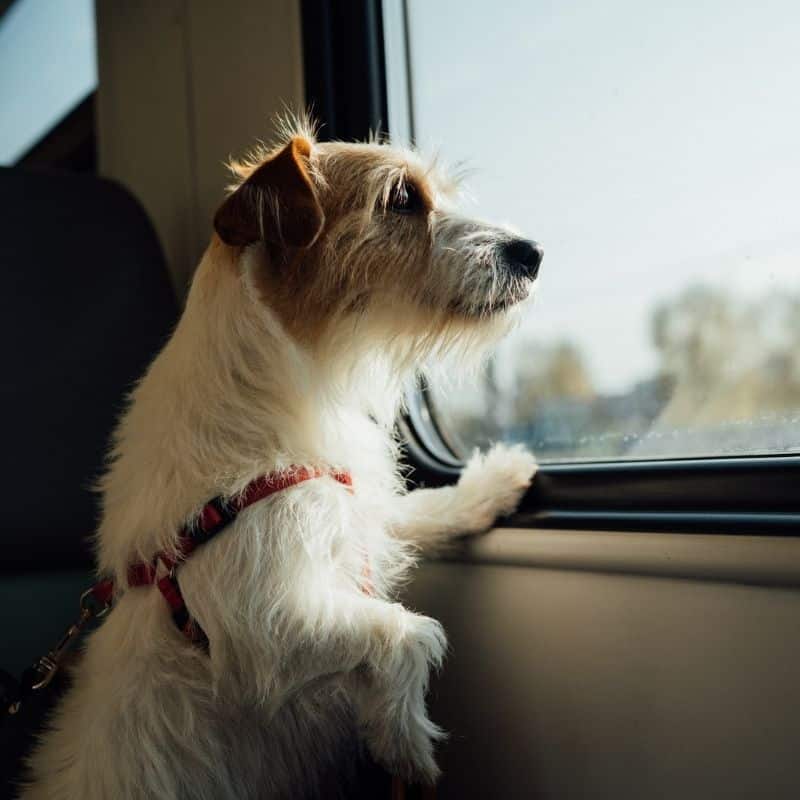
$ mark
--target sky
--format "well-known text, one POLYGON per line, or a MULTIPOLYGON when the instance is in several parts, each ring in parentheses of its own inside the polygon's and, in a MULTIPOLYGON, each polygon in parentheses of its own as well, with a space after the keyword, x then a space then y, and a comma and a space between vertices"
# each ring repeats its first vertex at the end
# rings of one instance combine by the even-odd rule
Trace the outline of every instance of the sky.
POLYGON ((0 19, 0 164, 12 164, 95 88, 97 81, 94 6, 93 0, 17 0, 0 19))
POLYGON ((415 137, 423 149, 440 151, 446 162, 464 161, 475 170, 467 183, 476 201, 465 210, 494 221, 507 222, 543 244, 545 254, 536 301, 517 336, 533 336, 544 341, 566 337, 578 343, 586 356, 596 388, 604 392, 624 391, 654 372, 657 360, 650 342, 648 321, 653 305, 698 280, 725 286, 745 298, 770 290, 800 290, 800 5, 796 0, 698 0, 663 3, 634 0, 505 0, 501 4, 462 0, 409 0, 409 32, 415 137))

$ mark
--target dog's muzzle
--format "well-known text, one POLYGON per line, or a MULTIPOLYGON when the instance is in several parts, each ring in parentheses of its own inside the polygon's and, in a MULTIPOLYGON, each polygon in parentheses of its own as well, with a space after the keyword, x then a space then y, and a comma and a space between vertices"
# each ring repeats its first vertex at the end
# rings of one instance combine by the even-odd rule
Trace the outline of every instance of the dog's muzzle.
POLYGON ((523 301, 527 298, 538 275, 543 256, 543 249, 536 241, 519 238, 506 241, 497 248, 497 262, 501 279, 499 292, 495 287, 491 300, 481 308, 481 314, 502 312, 523 301))

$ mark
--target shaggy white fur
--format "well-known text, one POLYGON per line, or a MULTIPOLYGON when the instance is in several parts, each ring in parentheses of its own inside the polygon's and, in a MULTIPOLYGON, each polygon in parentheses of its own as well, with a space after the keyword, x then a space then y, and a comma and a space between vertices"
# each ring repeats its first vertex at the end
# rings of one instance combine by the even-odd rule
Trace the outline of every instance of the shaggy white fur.
POLYGON ((441 665, 447 644, 440 624, 391 600, 419 552, 459 535, 487 530, 498 515, 512 511, 534 474, 535 460, 521 448, 498 447, 472 459, 456 486, 407 492, 398 470, 393 425, 407 379, 428 360, 448 351, 481 352, 508 327, 532 281, 509 273, 497 249, 512 236, 503 229, 463 220, 448 209, 448 183, 414 154, 382 145, 315 144, 309 131, 294 131, 278 148, 234 167, 239 178, 194 280, 183 316, 172 337, 136 388, 117 431, 109 470, 102 481, 103 515, 97 539, 98 573, 114 575, 119 590, 114 609, 89 640, 73 684, 31 761, 32 781, 22 793, 27 800, 96 800, 112 798, 298 798, 315 795, 322 773, 341 764, 357 739, 393 772, 431 782, 438 776, 432 746, 442 734, 426 715, 425 696, 430 668, 441 665), (350 470, 354 492, 328 477, 307 481, 250 506, 221 534, 180 566, 178 575, 188 608, 210 639, 209 653, 188 642, 173 625, 164 598, 153 588, 127 588, 126 566, 175 547, 178 530, 213 496, 234 496, 256 477, 294 465, 350 470), (413 180, 417 208, 398 198, 413 180), (365 562, 373 592, 363 592, 365 562))

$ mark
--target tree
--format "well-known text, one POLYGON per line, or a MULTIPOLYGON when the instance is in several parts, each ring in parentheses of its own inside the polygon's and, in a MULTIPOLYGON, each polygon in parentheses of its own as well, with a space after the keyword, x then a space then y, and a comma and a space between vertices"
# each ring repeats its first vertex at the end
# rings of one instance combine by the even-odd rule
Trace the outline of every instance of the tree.
POLYGON ((537 412, 543 403, 554 401, 589 401, 595 394, 588 368, 582 353, 574 342, 563 339, 552 343, 534 345, 529 343, 522 358, 518 353, 515 399, 515 415, 518 421, 529 421, 537 412))
POLYGON ((709 425, 753 420, 800 409, 800 298, 797 294, 769 293, 746 301, 736 300, 726 290, 706 285, 695 285, 656 306, 651 319, 652 340, 660 357, 660 372, 673 378, 675 385, 673 396, 660 421, 661 426, 709 425))

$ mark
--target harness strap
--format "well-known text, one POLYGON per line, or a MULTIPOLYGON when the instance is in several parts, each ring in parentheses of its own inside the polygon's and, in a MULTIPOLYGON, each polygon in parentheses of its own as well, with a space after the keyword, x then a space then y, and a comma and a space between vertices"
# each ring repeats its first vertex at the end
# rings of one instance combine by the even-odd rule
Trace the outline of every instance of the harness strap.
MULTIPOLYGON (((350 473, 339 471, 327 471, 305 467, 295 467, 285 471, 267 474, 252 481, 239 495, 227 501, 221 497, 217 497, 208 502, 200 512, 195 522, 184 527, 178 537, 174 551, 157 553, 149 562, 139 562, 131 565, 127 572, 127 584, 133 588, 143 586, 156 585, 168 604, 176 627, 195 644, 207 644, 207 639, 201 628, 189 614, 177 579, 176 568, 199 547, 211 540, 233 522, 241 511, 265 498, 306 481, 328 475, 352 491, 352 479, 350 473), (168 571, 159 578, 157 574, 160 561, 168 571)), ((107 594, 106 599, 109 603, 113 592, 113 581, 102 581, 91 589, 92 593, 107 594)))
MULTIPOLYGON (((156 585, 169 606, 175 624, 189 640, 202 646, 208 646, 207 637, 188 612, 176 575, 176 569, 192 552, 222 531, 247 507, 271 495, 308 480, 328 475, 352 491, 352 480, 349 472, 325 471, 304 467, 294 467, 284 472, 270 473, 251 482, 241 494, 227 501, 220 497, 215 498, 204 506, 195 522, 183 528, 173 551, 157 553, 150 561, 132 564, 127 571, 127 583, 129 587, 156 585), (166 567, 166 572, 158 578, 159 561, 166 567)), ((114 579, 107 578, 99 581, 83 593, 80 600, 80 617, 67 630, 52 649, 26 670, 19 682, 0 670, 0 719, 17 714, 25 700, 33 693, 47 688, 58 671, 64 656, 81 636, 86 626, 106 613, 111 608, 115 591, 114 579)), ((364 592, 373 594, 368 561, 364 569, 364 592)))

